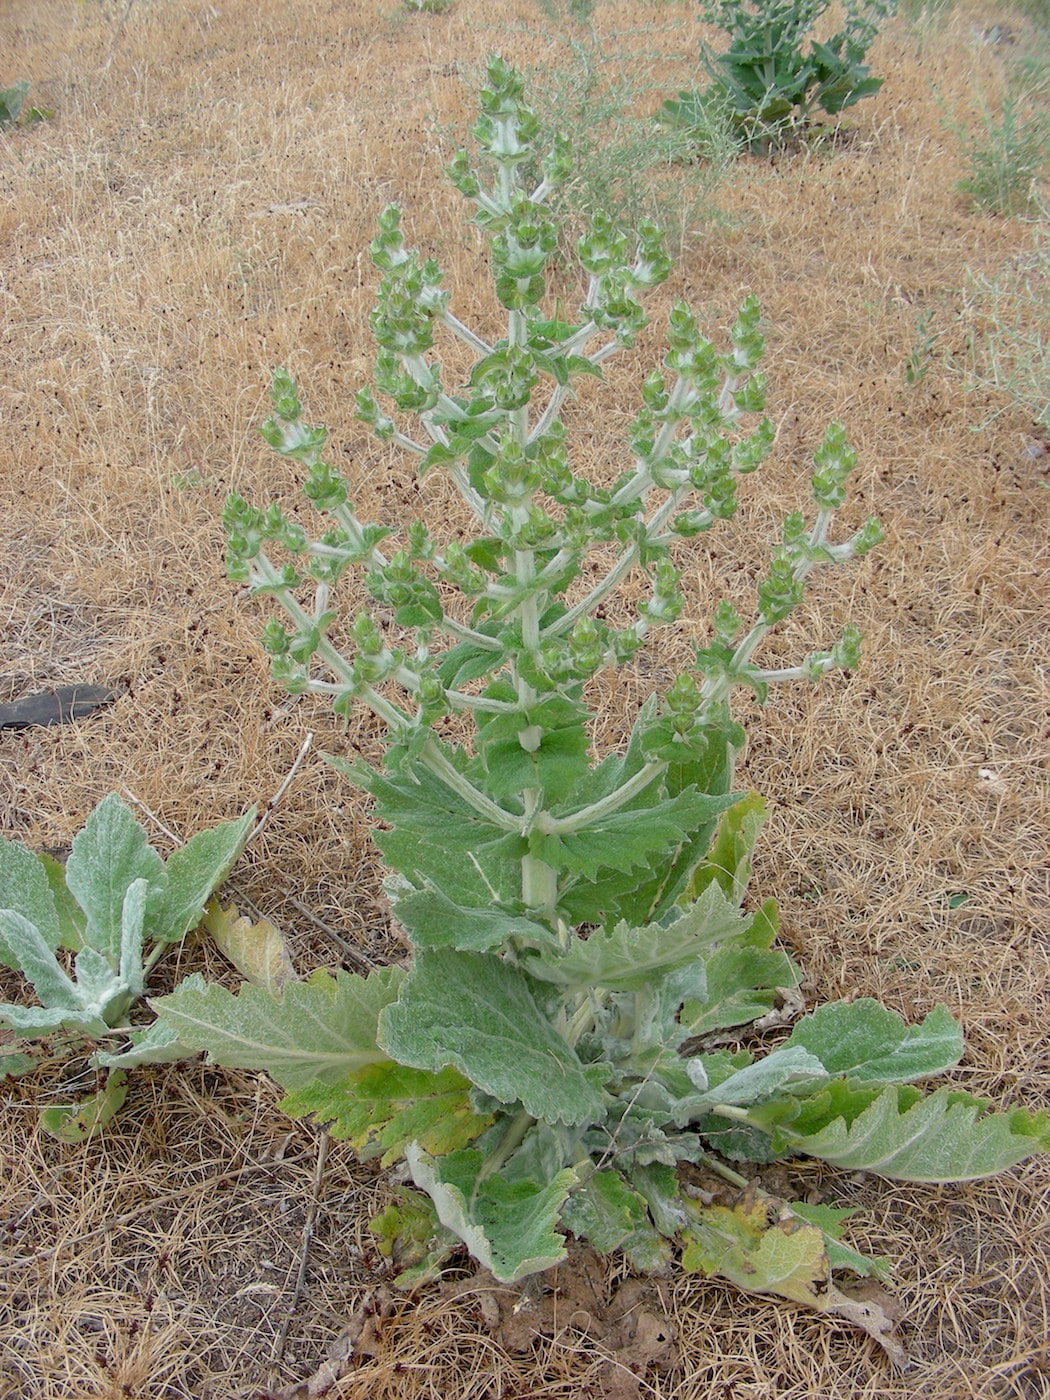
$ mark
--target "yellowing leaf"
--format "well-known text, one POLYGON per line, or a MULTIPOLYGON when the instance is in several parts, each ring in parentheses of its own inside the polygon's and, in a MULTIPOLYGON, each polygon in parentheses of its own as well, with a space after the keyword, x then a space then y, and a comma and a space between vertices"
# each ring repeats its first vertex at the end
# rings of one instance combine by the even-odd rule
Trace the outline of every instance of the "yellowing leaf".
POLYGON ((281 932, 265 918, 254 924, 240 914, 234 904, 223 909, 218 899, 212 899, 206 908, 204 924, 219 949, 249 982, 273 994, 278 994, 287 982, 296 980, 296 974, 281 932))
POLYGON ((793 1215, 783 1202, 749 1188, 732 1207, 714 1205, 695 1212, 695 1222, 685 1234, 686 1246, 681 1263, 686 1270, 725 1278, 744 1290, 759 1294, 773 1293, 822 1313, 840 1316, 872 1336, 898 1367, 907 1363, 903 1349, 892 1335, 893 1319, 877 1293, 869 1288, 867 1298, 852 1297, 834 1284, 823 1231, 793 1215))
POLYGON ((338 1085, 308 1084, 284 1098, 280 1107, 295 1118, 311 1115, 320 1123, 328 1123, 334 1139, 350 1139, 363 1160, 380 1155, 384 1168, 400 1159, 408 1142, 417 1141, 426 1151, 439 1156, 470 1144, 493 1122, 493 1115, 475 1113, 470 1100, 471 1083, 450 1067, 435 1074, 385 1061, 364 1066, 338 1085))

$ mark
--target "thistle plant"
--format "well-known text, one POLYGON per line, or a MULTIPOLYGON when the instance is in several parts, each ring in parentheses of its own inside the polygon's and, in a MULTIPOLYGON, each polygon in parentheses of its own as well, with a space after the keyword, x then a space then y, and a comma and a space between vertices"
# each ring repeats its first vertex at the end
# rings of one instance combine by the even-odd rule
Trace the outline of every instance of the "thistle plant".
POLYGON ((486 235, 506 334, 491 343, 455 317, 439 266, 406 247, 396 206, 383 213, 371 255, 382 275, 374 315, 376 389, 357 394, 357 417, 415 459, 421 473, 446 472, 475 528, 469 540, 416 519, 397 531, 362 521, 287 373, 276 373, 265 440, 304 471, 303 493, 327 523, 315 537, 282 510, 231 496, 225 509, 230 576, 278 606, 262 637, 277 678, 293 692, 328 696, 340 715, 362 704, 387 728, 384 769, 330 759, 373 798, 394 916, 412 945, 412 963, 360 975, 321 972, 278 991, 184 988, 154 1003, 164 1025, 221 1064, 265 1068, 283 1089, 288 1113, 312 1118, 401 1174, 402 1194, 373 1224, 406 1286, 422 1282, 464 1246, 502 1282, 515 1282, 564 1258, 569 1233, 603 1251, 622 1249, 636 1269, 662 1270, 679 1248, 683 1266, 850 1317, 890 1347, 887 1318, 837 1287, 832 1271, 879 1274, 884 1267, 841 1242, 842 1210, 773 1200, 733 1166, 807 1153, 843 1167, 916 1180, 961 1180, 1012 1165, 1050 1141, 1047 1118, 989 1112, 987 1102, 945 1087, 926 1097, 911 1083, 950 1068, 963 1053, 959 1029, 942 1006, 914 1030, 870 999, 821 1007, 765 1055, 725 1048, 726 1030, 790 1020, 777 1008, 801 979, 790 957, 775 947, 776 905, 743 908, 762 800, 732 788, 744 736, 729 708, 739 684, 764 697, 771 685, 857 664, 855 630, 787 667, 764 668, 756 655, 765 636, 799 606, 811 571, 864 555, 881 537, 874 519, 843 539, 834 528, 855 458, 838 423, 815 450, 812 517, 789 515, 748 623, 722 601, 688 668, 642 706, 623 750, 594 753, 593 724, 605 673, 629 664, 684 608, 678 560, 736 508, 738 481, 756 469, 771 447, 759 306, 749 297, 719 350, 683 303, 671 309, 664 362, 644 381, 620 476, 598 483, 573 470, 563 413, 573 386, 636 341, 646 322, 641 297, 671 271, 657 229, 643 225, 635 242, 600 216, 577 245, 583 295, 578 315, 546 310, 546 267, 558 240, 545 201, 568 170, 570 150, 558 140, 538 167, 538 123, 511 68, 492 58, 475 133, 483 162, 457 154, 449 173, 486 235), (438 355, 442 336, 467 346, 475 360, 462 385, 448 387, 438 355), (334 599, 347 571, 355 571, 372 603, 342 627, 334 599), (682 1182, 683 1162, 722 1180, 726 1195, 709 1204, 682 1182), (441 739, 434 726, 451 715, 470 736, 461 745, 441 739), (523 169, 543 169, 538 186, 524 185, 523 169))

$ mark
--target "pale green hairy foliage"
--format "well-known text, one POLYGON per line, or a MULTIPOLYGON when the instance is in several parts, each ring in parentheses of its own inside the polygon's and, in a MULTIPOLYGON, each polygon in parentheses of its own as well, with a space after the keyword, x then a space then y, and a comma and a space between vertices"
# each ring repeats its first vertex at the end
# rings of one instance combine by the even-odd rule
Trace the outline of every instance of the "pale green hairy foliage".
POLYGON ((704 43, 700 57, 712 81, 706 89, 682 92, 662 105, 660 123, 681 133, 703 153, 710 145, 710 133, 720 112, 731 122, 742 145, 754 151, 781 145, 804 131, 818 111, 834 117, 880 89, 883 79, 871 76, 864 60, 883 20, 895 10, 896 0, 843 0, 840 30, 818 41, 817 30, 830 5, 830 0, 700 0, 704 22, 723 28, 730 43, 717 53, 704 43))
POLYGON ((748 1195, 713 1207, 679 1189, 678 1164, 698 1163, 745 1187, 730 1159, 759 1163, 806 1152, 842 1166, 917 1180, 962 1180, 1009 1166, 1048 1144, 1046 1116, 989 1113, 987 1103, 951 1089, 925 1097, 912 1083, 952 1068, 962 1055, 961 1032, 943 1007, 912 1028, 870 999, 818 1009, 766 1054, 721 1049, 727 1029, 776 1020, 783 994, 800 980, 789 956, 775 948, 776 906, 743 907, 763 803, 732 790, 742 733, 728 713, 731 688, 811 678, 856 662, 855 632, 787 668, 763 669, 755 655, 766 633, 798 607, 810 571, 861 555, 880 538, 875 521, 841 541, 831 531, 855 457, 835 424, 815 453, 813 520, 789 515, 749 626, 723 601, 690 668, 642 707, 624 750, 595 755, 590 726, 608 668, 625 665, 684 607, 675 560, 736 509, 737 485, 770 448, 758 304, 749 297, 719 350, 684 304, 670 312, 665 360, 644 382, 620 477, 598 485, 573 472, 562 414, 575 379, 592 377, 645 327, 640 297, 670 272, 658 231, 643 226, 636 243, 600 217, 578 246, 583 301, 577 313, 547 311, 545 269, 558 241, 545 202, 570 163, 562 141, 538 168, 537 127, 514 71, 493 58, 475 132, 484 160, 478 169, 461 152, 449 171, 486 234, 506 334, 491 344, 456 318, 438 266, 406 248, 396 207, 383 214, 372 257, 383 275, 371 325, 378 344, 375 384, 396 417, 367 389, 357 396, 358 418, 456 487, 475 534, 440 537, 419 519, 396 532, 360 520, 342 479, 324 459, 325 430, 305 424, 295 384, 279 371, 265 439, 305 470, 304 493, 327 522, 317 539, 274 505, 263 511, 234 496, 226 506, 230 574, 283 611, 264 631, 275 674, 292 692, 328 695, 341 715, 362 704, 388 728, 385 771, 332 760, 373 797, 393 911, 413 947, 412 965, 361 976, 321 974, 278 991, 185 987, 154 1003, 170 1033, 222 1064, 266 1068, 286 1092, 285 1109, 330 1125, 365 1157, 401 1163, 415 1188, 374 1223, 384 1249, 398 1253, 405 1285, 428 1277, 463 1246, 506 1283, 563 1259, 568 1232, 602 1250, 622 1249, 637 1269, 663 1269, 679 1246, 686 1266, 847 1316, 881 1337, 887 1326, 832 1285, 832 1270, 881 1271, 839 1240, 844 1212, 748 1195), (446 386, 437 352, 441 336, 459 339, 476 357, 466 383, 446 386), (337 629, 336 587, 354 569, 375 605, 337 629), (445 743, 433 726, 449 714, 472 722, 469 746, 445 743), (605 607, 628 579, 644 584, 633 615, 605 607), (538 187, 523 187, 524 168, 544 170, 538 187))
MULTIPOLYGON (((123 1070, 137 1064, 168 1060, 187 1054, 170 1030, 156 1025, 130 1029, 129 1012, 144 993, 149 973, 164 952, 200 922, 206 903, 239 856, 255 820, 254 808, 239 819, 199 833, 165 860, 148 844, 145 832, 119 797, 112 793, 99 804, 75 838, 66 865, 0 837, 0 964, 23 974, 38 998, 38 1005, 0 1002, 0 1026, 16 1033, 13 1045, 6 1043, 0 1061, 0 1076, 27 1073, 39 1064, 36 1043, 45 1039, 82 1052, 86 1043, 98 1045, 92 1060, 99 1068, 113 1070, 104 1088, 84 1103, 46 1111, 44 1126, 73 1141, 102 1126, 123 1100, 123 1070)), ((199 977, 189 977, 183 985, 204 985, 199 977)))

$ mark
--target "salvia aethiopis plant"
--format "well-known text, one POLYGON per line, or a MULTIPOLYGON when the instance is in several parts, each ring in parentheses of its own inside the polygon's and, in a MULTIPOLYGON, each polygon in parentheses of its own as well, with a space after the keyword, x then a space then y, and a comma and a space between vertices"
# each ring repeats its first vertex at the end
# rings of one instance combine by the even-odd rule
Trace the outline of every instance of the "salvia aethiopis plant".
POLYGON ((670 311, 663 362, 644 380, 620 475, 598 483, 576 472, 562 410, 575 383, 633 344, 646 322, 641 298, 671 271, 657 229, 642 226, 636 241, 600 218, 577 245, 582 297, 578 312, 548 308, 548 264, 559 242, 544 201, 570 165, 565 141, 544 154, 517 74, 492 58, 475 131, 482 162, 457 154, 449 173, 485 234, 505 333, 491 342, 455 316, 439 265, 406 247, 396 206, 383 213, 371 254, 382 275, 374 314, 375 388, 358 393, 357 415, 378 437, 454 483, 473 533, 414 519, 398 531, 362 521, 325 453, 326 430, 305 423, 295 383, 279 370, 264 437, 304 472, 303 492, 327 523, 315 537, 281 510, 230 497, 225 512, 231 577, 278 606, 262 637, 276 676, 291 692, 327 695, 340 715, 363 704, 387 729, 384 769, 330 760, 373 798, 393 913, 412 946, 411 965, 289 981, 281 991, 184 988, 154 1004, 174 1033, 221 1064, 265 1068, 287 1094, 282 1103, 398 1171, 401 1195, 373 1224, 404 1285, 419 1284, 464 1248, 506 1284, 558 1264, 571 1236, 649 1271, 680 1265, 852 1319, 894 1350, 885 1313, 840 1288, 835 1274, 880 1275, 886 1268, 841 1241, 846 1210, 775 1198, 752 1180, 755 1165, 805 1154, 842 1168, 916 1181, 959 1181, 1006 1169, 1050 1142, 1047 1116, 991 1111, 987 1102, 955 1089, 912 1087, 960 1060, 961 1031, 943 1006, 914 1028, 870 998, 827 1005, 784 1025, 799 971, 776 943, 776 904, 744 905, 763 802, 732 787, 744 735, 730 715, 730 694, 855 665, 859 642, 854 630, 788 667, 764 669, 756 655, 766 634, 798 607, 810 572, 864 555, 881 537, 874 519, 844 539, 833 528, 855 458, 838 423, 816 449, 811 516, 789 515, 748 622, 723 601, 685 670, 643 704, 622 749, 596 753, 593 723, 609 669, 627 666, 684 608, 678 565, 736 505, 738 484, 769 451, 759 305, 748 297, 722 349, 707 340, 687 305, 670 311), (468 347, 475 361, 461 383, 447 385, 438 352, 444 337, 468 347), (343 624, 334 600, 348 571, 372 602, 343 624), (754 1024, 786 1027, 771 1050, 728 1049, 754 1024), (451 715, 467 739, 451 744, 435 728, 451 715), (690 1186, 698 1171, 724 1188, 713 1196, 690 1186))

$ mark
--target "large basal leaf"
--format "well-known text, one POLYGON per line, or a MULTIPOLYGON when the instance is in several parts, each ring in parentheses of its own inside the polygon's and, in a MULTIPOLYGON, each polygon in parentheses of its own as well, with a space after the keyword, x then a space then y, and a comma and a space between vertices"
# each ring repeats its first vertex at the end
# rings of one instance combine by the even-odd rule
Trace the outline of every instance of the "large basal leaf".
POLYGON ((256 810, 253 806, 243 817, 200 832, 169 856, 165 866, 167 883, 163 896, 150 907, 146 931, 147 937, 164 942, 177 941, 200 922, 209 898, 225 880, 242 851, 255 823, 256 810))
POLYGON ((507 947, 511 938, 528 946, 558 948, 557 939, 550 929, 532 920, 490 908, 469 908, 458 904, 436 889, 402 892, 388 884, 395 916, 404 926, 414 947, 421 949, 453 948, 465 951, 488 951, 507 947))
POLYGON ((136 879, 145 879, 152 889, 160 889, 166 882, 163 860, 148 844, 144 830, 118 796, 111 793, 99 803, 73 841, 65 872, 67 887, 87 916, 85 938, 88 944, 116 965, 120 955, 121 917, 126 891, 136 879))
POLYGON ((305 982, 289 982, 279 997, 247 984, 236 995, 216 985, 201 991, 184 985, 169 996, 151 1000, 151 1006, 188 1049, 207 1051, 211 1063, 266 1071, 286 1090, 298 1089, 316 1079, 332 1085, 365 1065, 386 1058, 375 1042, 380 1011, 396 998, 404 973, 399 967, 387 967, 363 977, 340 971, 334 977, 321 971, 305 982))
POLYGON ((516 850, 512 850, 506 837, 473 846, 466 842, 461 850, 450 838, 446 844, 436 831, 425 831, 406 823, 392 830, 373 832, 373 839, 387 866, 397 871, 417 887, 432 887, 440 890, 451 900, 465 907, 483 908, 489 905, 508 907, 521 904, 521 858, 526 849, 524 839, 515 838, 516 850))
POLYGON ((706 956, 716 944, 745 932, 748 923, 735 905, 730 903, 717 885, 711 885, 695 903, 678 912, 672 921, 634 928, 622 923, 608 931, 596 931, 586 938, 575 938, 569 953, 556 960, 548 955, 531 961, 530 968, 537 978, 566 986, 585 988, 594 986, 625 991, 647 986, 663 973, 706 956))
MULTIPOLYGON (((40 859, 20 843, 0 838, 0 910, 10 910, 20 915, 35 927, 47 945, 52 949, 58 946, 60 939, 59 919, 50 885, 40 859)), ((7 943, 0 924, 0 964, 16 970, 21 968, 14 950, 7 943)))
POLYGON ((311 1116, 319 1123, 327 1125, 334 1139, 349 1139, 363 1160, 380 1156, 382 1167, 390 1166, 403 1156, 408 1143, 415 1142, 431 1155, 442 1156, 471 1144, 493 1121, 493 1115, 476 1113, 471 1104, 471 1084, 452 1067, 435 1074, 384 1060, 364 1067, 336 1086, 313 1082, 285 1097, 279 1106, 293 1118, 311 1116))
POLYGON ((390 1057, 404 1064, 436 1072, 452 1064, 472 1082, 505 1104, 519 1101, 534 1118, 576 1125, 602 1116, 601 1067, 586 1069, 537 1004, 529 976, 493 955, 442 950, 420 953, 405 980, 398 1001, 385 1009, 380 1018, 379 1041, 390 1057))
POLYGON ((843 1002, 824 1005, 798 1022, 786 1044, 804 1048, 819 1058, 832 1077, 846 1076, 853 1080, 872 1083, 905 1082, 937 1075, 958 1063, 964 1051, 962 1031, 945 1006, 937 1006, 918 1027, 910 1027, 897 1015, 869 997, 849 1003, 843 1002))
POLYGON ((1022 1109, 1005 1112, 987 1112, 987 1102, 945 1087, 924 1098, 908 1086, 890 1086, 881 1091, 852 1121, 838 1115, 819 1130, 801 1133, 794 1124, 781 1125, 774 1131, 774 1144, 780 1148, 820 1158, 848 1170, 869 1170, 893 1179, 926 1182, 945 1182, 970 1180, 997 1173, 1050 1146, 1050 1117, 1045 1110, 1033 1115, 1022 1109))
POLYGON ((512 1283, 553 1266, 565 1258, 565 1241, 555 1228, 563 1202, 577 1180, 574 1170, 567 1168, 546 1184, 526 1181, 509 1182, 497 1174, 482 1177, 481 1170, 486 1159, 482 1152, 468 1148, 437 1160, 412 1143, 406 1153, 414 1183, 432 1198, 441 1223, 463 1241, 474 1257, 502 1283, 512 1283))
POLYGON ((868 1332, 899 1367, 907 1361, 902 1348, 892 1334, 893 1320, 875 1297, 860 1301, 841 1291, 834 1282, 823 1229, 802 1220, 773 1198, 748 1192, 733 1206, 711 1205, 695 1211, 695 1222, 686 1233, 682 1264, 687 1271, 725 1278, 746 1291, 761 1294, 772 1293, 821 1312, 839 1316, 868 1332))

